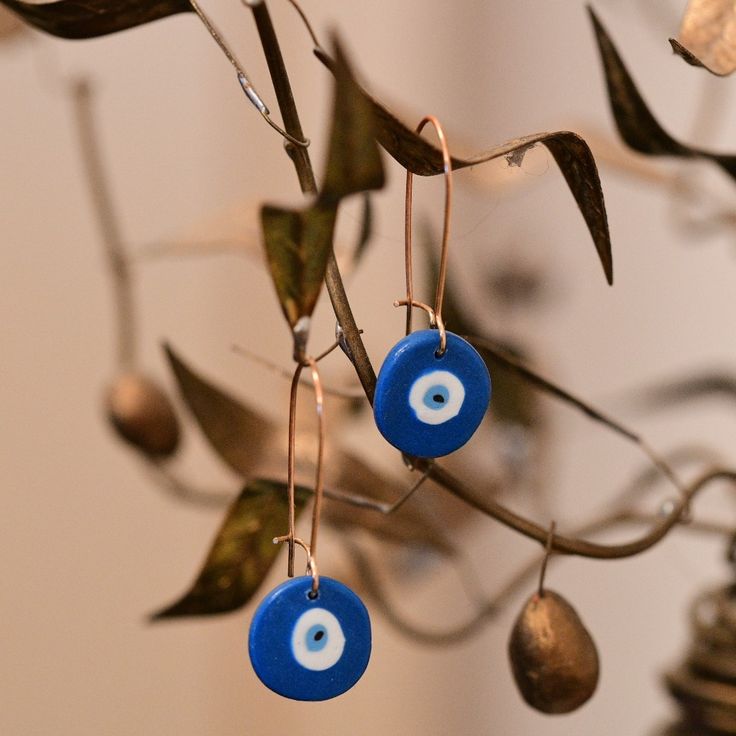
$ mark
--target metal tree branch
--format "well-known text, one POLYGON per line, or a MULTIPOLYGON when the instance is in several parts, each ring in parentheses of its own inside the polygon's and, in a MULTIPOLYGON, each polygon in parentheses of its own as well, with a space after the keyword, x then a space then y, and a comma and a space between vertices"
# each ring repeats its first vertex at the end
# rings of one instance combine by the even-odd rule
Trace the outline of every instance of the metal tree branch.
MULTIPOLYGON (((674 484, 681 492, 680 499, 667 516, 655 523, 647 533, 638 540, 618 545, 604 545, 558 534, 550 535, 548 529, 514 512, 493 500, 488 490, 481 496, 458 478, 431 459, 407 458, 412 466, 476 509, 514 530, 551 548, 555 552, 599 559, 617 559, 636 555, 654 546, 688 513, 690 502, 702 488, 714 480, 721 479, 736 482, 736 470, 715 469, 707 472, 689 486, 683 486, 669 466, 634 433, 627 430, 566 392, 541 379, 535 382, 542 388, 574 404, 596 421, 602 422, 638 444, 648 455, 652 461, 674 484)), ((372 403, 376 379, 375 373, 360 335, 333 252, 328 263, 325 281, 336 317, 342 329, 356 372, 368 399, 372 403)), ((265 0, 242 0, 253 12, 260 39, 264 49, 286 129, 291 136, 301 130, 296 106, 276 35, 265 0)), ((316 194, 314 173, 308 154, 293 156, 286 144, 294 164, 304 193, 316 194)), ((289 0, 305 22, 315 44, 320 47, 312 29, 295 1, 289 0)), ((526 368, 524 372, 528 379, 534 375, 526 368)))
POLYGON ((88 80, 77 80, 71 88, 81 155, 86 174, 85 178, 101 234, 114 293, 117 347, 117 369, 132 368, 135 358, 136 344, 136 324, 131 275, 115 210, 99 148, 92 104, 92 94, 88 80))

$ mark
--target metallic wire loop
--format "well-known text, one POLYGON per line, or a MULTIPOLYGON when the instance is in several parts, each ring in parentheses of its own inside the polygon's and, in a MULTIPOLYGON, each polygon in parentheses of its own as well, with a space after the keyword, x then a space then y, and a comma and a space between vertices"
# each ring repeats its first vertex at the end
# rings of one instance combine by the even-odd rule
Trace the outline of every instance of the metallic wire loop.
MULTIPOLYGON (((451 159, 444 129, 438 119, 431 114, 423 118, 417 127, 416 132, 420 134, 427 123, 431 123, 437 134, 442 150, 445 184, 444 218, 441 251, 438 276, 435 295, 434 311, 438 324, 442 324, 441 314, 445 287, 447 266, 449 233, 452 208, 452 166, 451 159)), ((413 173, 407 169, 405 199, 405 258, 407 315, 406 322, 406 335, 411 332, 412 315, 411 306, 416 306, 413 296, 412 230, 413 182, 413 173)), ((443 337, 444 331, 441 335, 441 344, 437 355, 445 354, 446 342, 443 337)))
POLYGON ((439 358, 446 352, 447 335, 445 326, 441 316, 431 307, 424 303, 412 299, 411 303, 407 300, 394 300, 394 307, 404 306, 418 308, 426 312, 429 316, 429 323, 432 328, 438 329, 440 339, 439 346, 435 354, 439 358))
POLYGON ((316 563, 316 553, 322 508, 323 490, 325 430, 324 411, 324 392, 316 360, 310 356, 297 364, 292 381, 290 395, 287 482, 288 490, 288 534, 276 540, 288 543, 289 552, 288 563, 288 577, 294 577, 294 544, 300 544, 308 553, 308 571, 312 574, 313 580, 312 591, 316 595, 319 584, 316 563), (318 442, 311 535, 309 546, 295 536, 295 460, 297 396, 302 369, 309 366, 312 376, 318 422, 318 442))
POLYGON ((288 534, 273 539, 274 544, 287 542, 301 546, 305 551, 307 558, 307 565, 306 570, 308 575, 312 576, 312 589, 309 597, 316 597, 319 590, 319 575, 316 561, 311 552, 310 546, 299 537, 293 537, 288 534))

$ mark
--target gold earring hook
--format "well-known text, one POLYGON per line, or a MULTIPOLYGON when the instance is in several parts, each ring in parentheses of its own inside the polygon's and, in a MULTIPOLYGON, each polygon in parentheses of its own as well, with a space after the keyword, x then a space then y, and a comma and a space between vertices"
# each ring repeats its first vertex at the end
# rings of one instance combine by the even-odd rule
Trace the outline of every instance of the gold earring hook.
MULTIPOLYGON (((443 325, 441 314, 445 287, 448 253, 449 234, 452 206, 452 164, 444 128, 435 116, 429 115, 422 118, 415 132, 420 133, 427 123, 431 123, 435 130, 441 146, 443 159, 445 183, 444 218, 441 251, 435 298, 434 313, 436 317, 436 326, 443 325)), ((418 306, 426 311, 426 305, 421 305, 413 300, 412 229, 413 183, 413 173, 407 169, 405 197, 405 252, 406 298, 405 303, 407 307, 406 328, 407 335, 411 332, 412 314, 412 306, 418 306)), ((441 356, 446 350, 446 335, 443 326, 440 332, 440 346, 436 355, 441 356)))
POLYGON ((288 496, 288 535, 274 538, 274 543, 287 542, 289 548, 287 573, 289 577, 294 577, 294 544, 302 546, 307 555, 307 572, 312 575, 312 594, 316 596, 319 585, 319 578, 316 562, 316 553, 320 524, 323 495, 323 466, 325 437, 324 404, 324 392, 316 359, 309 357, 297 364, 292 381, 290 394, 287 478, 288 496), (311 371, 315 395, 315 400, 318 423, 318 443, 311 536, 309 545, 295 535, 295 457, 296 435, 296 414, 298 391, 302 369, 308 366, 311 371))

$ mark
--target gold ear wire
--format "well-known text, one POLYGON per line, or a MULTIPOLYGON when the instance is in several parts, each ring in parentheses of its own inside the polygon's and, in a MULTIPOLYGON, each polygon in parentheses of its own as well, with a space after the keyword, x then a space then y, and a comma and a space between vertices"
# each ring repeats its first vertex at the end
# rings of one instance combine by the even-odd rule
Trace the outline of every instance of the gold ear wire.
POLYGON ((316 562, 316 553, 320 524, 323 495, 323 468, 325 436, 324 405, 324 393, 317 362, 313 357, 307 357, 304 362, 298 363, 292 380, 290 393, 287 477, 288 495, 288 535, 274 538, 274 543, 287 542, 289 549, 287 573, 289 577, 294 577, 294 547, 296 543, 306 551, 308 563, 307 567, 308 573, 312 575, 312 594, 316 596, 319 586, 319 578, 316 562), (295 456, 296 434, 296 414, 298 391, 302 369, 307 366, 310 368, 314 387, 316 408, 318 421, 318 443, 311 536, 309 545, 295 535, 295 456))
POLYGON ((440 345, 437 353, 439 357, 446 351, 446 336, 441 313, 444 296, 447 266, 449 234, 452 205, 452 164, 445 133, 441 124, 435 116, 429 115, 422 118, 415 132, 420 133, 428 122, 435 128, 441 146, 444 166, 445 188, 444 221, 439 269, 433 311, 424 304, 413 299, 412 227, 413 183, 413 173, 407 169, 405 199, 405 253, 406 299, 398 303, 407 305, 406 330, 407 335, 411 332, 412 316, 412 308, 416 306, 429 312, 432 326, 440 329, 440 345))

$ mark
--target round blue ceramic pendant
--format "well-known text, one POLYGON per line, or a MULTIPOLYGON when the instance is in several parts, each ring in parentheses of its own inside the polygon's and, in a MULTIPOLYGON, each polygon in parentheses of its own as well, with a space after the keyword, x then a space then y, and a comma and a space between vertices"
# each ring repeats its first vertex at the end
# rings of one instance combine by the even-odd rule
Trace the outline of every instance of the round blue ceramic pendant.
POLYGON ((360 598, 342 583, 328 577, 320 577, 318 595, 311 599, 312 577, 304 576, 288 580, 271 591, 263 600, 254 614, 249 633, 249 652, 252 665, 258 677, 268 688, 285 697, 305 701, 320 701, 335 697, 350 689, 360 678, 368 665, 371 649, 371 628, 368 613, 360 598))
POLYGON ((480 424, 488 406, 491 390, 490 376, 482 358, 468 342, 448 331, 445 353, 438 358, 439 333, 435 330, 424 330, 411 333, 396 344, 385 359, 378 376, 374 399, 374 414, 377 427, 386 440, 406 454, 419 457, 432 458, 449 454, 466 443, 480 424))

